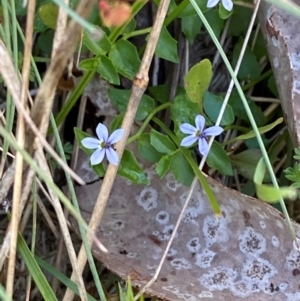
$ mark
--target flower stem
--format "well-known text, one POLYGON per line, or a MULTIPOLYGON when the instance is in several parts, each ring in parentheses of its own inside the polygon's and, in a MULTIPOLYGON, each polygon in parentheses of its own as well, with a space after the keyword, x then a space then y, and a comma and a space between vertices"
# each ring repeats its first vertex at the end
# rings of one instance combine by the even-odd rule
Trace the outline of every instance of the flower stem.
POLYGON ((179 148, 182 153, 192 168, 199 181, 206 193, 211 206, 216 216, 220 216, 221 215, 221 211, 218 203, 211 188, 208 183, 206 178, 203 173, 199 168, 195 161, 193 159, 189 150, 183 147, 181 147, 177 137, 176 136, 162 121, 155 117, 153 117, 153 121, 163 129, 175 143, 179 148))
POLYGON ((168 102, 159 106, 153 110, 145 120, 140 128, 137 133, 130 137, 127 141, 127 145, 138 139, 148 125, 152 118, 159 112, 167 108, 173 104, 169 102, 168 102))

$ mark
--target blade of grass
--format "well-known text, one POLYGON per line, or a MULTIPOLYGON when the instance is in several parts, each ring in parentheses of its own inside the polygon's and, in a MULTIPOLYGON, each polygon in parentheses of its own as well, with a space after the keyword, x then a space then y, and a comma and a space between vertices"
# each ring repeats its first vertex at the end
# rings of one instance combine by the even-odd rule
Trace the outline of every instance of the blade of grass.
POLYGON ((18 237, 18 243, 17 248, 21 255, 30 273, 45 301, 58 301, 48 282, 46 278, 42 272, 30 250, 26 244, 21 234, 19 234, 18 237))

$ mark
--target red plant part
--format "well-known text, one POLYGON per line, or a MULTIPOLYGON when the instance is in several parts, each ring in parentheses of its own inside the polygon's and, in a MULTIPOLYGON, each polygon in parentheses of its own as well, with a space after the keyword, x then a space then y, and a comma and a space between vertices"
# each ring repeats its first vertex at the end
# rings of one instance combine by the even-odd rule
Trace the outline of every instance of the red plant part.
POLYGON ((103 24, 108 27, 113 27, 111 26, 117 27, 122 26, 125 22, 129 20, 131 13, 131 7, 128 3, 121 1, 113 1, 115 2, 104 0, 100 0, 99 3, 100 14, 103 24))

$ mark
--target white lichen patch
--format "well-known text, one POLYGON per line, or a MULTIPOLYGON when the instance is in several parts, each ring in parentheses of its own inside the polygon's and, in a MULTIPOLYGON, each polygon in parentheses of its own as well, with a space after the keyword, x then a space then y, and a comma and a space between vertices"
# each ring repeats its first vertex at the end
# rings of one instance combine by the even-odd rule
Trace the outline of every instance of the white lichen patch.
POLYGON ((284 283, 280 283, 279 288, 280 291, 283 292, 287 289, 288 285, 289 286, 287 282, 282 282, 284 283))
MULTIPOLYGON (((206 202, 203 202, 200 194, 194 194, 189 203, 189 205, 185 212, 182 220, 185 222, 191 222, 197 225, 199 224, 194 220, 203 212, 204 208, 204 203, 206 202)), ((181 195, 180 198, 181 202, 184 203, 188 195, 188 191, 187 191, 181 195)))
POLYGON ((206 244, 209 248, 212 244, 219 242, 217 243, 225 243, 229 240, 229 236, 228 231, 227 222, 226 218, 215 219, 217 218, 213 215, 209 215, 205 217, 203 225, 203 233, 205 238, 206 244))
POLYGON ((177 254, 178 253, 177 250, 176 250, 172 248, 170 248, 167 254, 167 256, 173 256, 177 254))
POLYGON ((274 234, 271 239, 272 245, 277 248, 279 247, 280 243, 278 239, 274 234))
POLYGON ((291 55, 291 63, 292 63, 291 65, 293 69, 298 71, 299 69, 300 71, 300 52, 292 52, 291 55))
POLYGON ((166 185, 169 190, 176 192, 178 188, 182 186, 182 184, 175 180, 174 175, 172 173, 168 173, 170 174, 167 174, 166 178, 167 182, 166 185))
POLYGON ((192 267, 192 266, 189 261, 184 258, 176 258, 171 261, 171 265, 177 270, 184 270, 191 269, 192 267))
POLYGON ((133 252, 129 252, 126 256, 129 258, 133 259, 137 257, 137 253, 133 252))
POLYGON ((240 251, 245 254, 247 255, 252 254, 259 255, 265 252, 266 250, 266 239, 258 232, 249 226, 242 234, 240 234, 239 238, 240 244, 239 242, 240 251))
POLYGON ((264 259, 255 257, 252 257, 247 260, 243 267, 242 272, 242 277, 246 282, 255 284, 256 285, 261 288, 263 286, 273 277, 277 275, 277 269, 273 266, 272 266, 270 262, 264 259))
POLYGON ((163 289, 167 291, 169 291, 175 294, 178 294, 180 291, 178 287, 174 286, 162 286, 162 290, 163 289))
POLYGON ((187 243, 186 245, 188 250, 192 253, 196 253, 200 250, 201 246, 200 242, 198 237, 193 237, 195 238, 190 239, 187 243))
POLYGON ((299 301, 300 299, 300 292, 295 292, 297 293, 287 293, 286 296, 287 297, 286 301, 299 301))
POLYGON ((177 293, 177 297, 181 299, 183 299, 189 301, 196 301, 196 300, 195 296, 194 296, 190 294, 179 293, 178 295, 177 293))
POLYGON ((253 293, 251 289, 251 287, 249 287, 249 284, 243 281, 238 281, 233 283, 232 284, 230 288, 230 289, 233 295, 238 297, 245 298, 249 296, 253 293))
POLYGON ((293 83, 292 91, 293 93, 300 94, 300 81, 294 80, 293 83))
POLYGON ((282 223, 278 220, 276 220, 276 224, 279 228, 283 230, 284 228, 282 223))
POLYGON ((260 220, 259 223, 262 229, 265 229, 266 227, 266 223, 262 220, 260 220))
POLYGON ((196 255, 196 260, 195 264, 200 267, 203 268, 209 268, 213 259, 216 254, 216 253, 208 249, 206 249, 201 253, 196 255))
POLYGON ((202 276, 198 279, 202 285, 206 287, 211 290, 216 290, 223 291, 224 289, 228 289, 231 287, 235 280, 237 276, 237 272, 234 270, 230 268, 219 267, 211 270, 207 273, 202 276))
POLYGON ((214 297, 212 292, 208 291, 202 291, 199 295, 198 293, 198 297, 201 298, 213 298, 214 297))
MULTIPOLYGON (((164 226, 164 227, 162 231, 156 231, 152 232, 153 235, 157 237, 158 240, 163 241, 168 241, 170 238, 172 234, 174 227, 174 225, 168 225, 164 226)), ((177 233, 176 236, 178 235, 177 233)))
POLYGON ((156 220, 159 224, 163 225, 168 223, 169 221, 169 213, 166 211, 162 211, 158 212, 156 216, 156 220))
POLYGON ((138 205, 139 205, 145 209, 143 210, 149 211, 157 207, 157 199, 158 195, 157 190, 152 187, 145 187, 141 192, 139 196, 136 198, 138 205))
POLYGON ((288 270, 292 270, 296 272, 296 268, 299 272, 300 275, 300 255, 299 251, 298 251, 293 248, 291 248, 291 252, 289 254, 286 258, 285 266, 288 270))

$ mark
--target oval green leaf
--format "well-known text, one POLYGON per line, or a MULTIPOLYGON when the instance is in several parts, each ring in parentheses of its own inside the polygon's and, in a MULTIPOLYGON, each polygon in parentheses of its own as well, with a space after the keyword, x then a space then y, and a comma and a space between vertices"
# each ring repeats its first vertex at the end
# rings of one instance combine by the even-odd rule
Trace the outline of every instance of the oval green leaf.
POLYGON ((112 62, 114 66, 120 74, 129 79, 133 80, 136 74, 137 73, 141 62, 139 57, 137 51, 136 47, 131 43, 126 40, 121 39, 116 42, 112 47, 109 53, 109 57, 112 62))
POLYGON ((212 67, 210 61, 206 59, 204 59, 192 67, 187 74, 184 79, 184 84, 186 92, 189 98, 192 102, 197 103, 201 113, 203 113, 202 104, 203 100, 203 96, 205 92, 208 88, 211 81, 212 75, 212 67))

